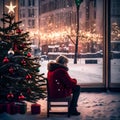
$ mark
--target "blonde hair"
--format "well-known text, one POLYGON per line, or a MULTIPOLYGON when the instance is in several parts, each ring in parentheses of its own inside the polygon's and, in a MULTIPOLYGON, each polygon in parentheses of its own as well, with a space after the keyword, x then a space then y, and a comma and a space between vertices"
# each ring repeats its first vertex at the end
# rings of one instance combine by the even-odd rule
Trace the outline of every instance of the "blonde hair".
POLYGON ((68 63, 68 58, 65 56, 63 55, 61 55, 56 58, 56 63, 65 64, 63 63, 68 63))

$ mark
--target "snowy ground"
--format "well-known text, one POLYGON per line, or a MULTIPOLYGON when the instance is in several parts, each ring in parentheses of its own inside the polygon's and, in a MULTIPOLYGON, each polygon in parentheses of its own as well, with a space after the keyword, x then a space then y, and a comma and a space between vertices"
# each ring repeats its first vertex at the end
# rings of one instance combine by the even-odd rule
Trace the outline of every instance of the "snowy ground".
MULTIPOLYGON (((68 65, 69 71, 68 71, 71 77, 76 78, 78 81, 78 83, 102 83, 103 81, 103 59, 101 58, 99 58, 97 59, 98 63, 96 64, 85 64, 85 59, 79 59, 77 62, 77 64, 73 64, 74 59, 73 61, 73 59, 69 59, 69 61, 68 65)), ((120 59, 112 59, 111 62, 111 81, 114 83, 120 83, 120 59)), ((48 61, 44 61, 39 63, 41 64, 40 71, 41 73, 45 73, 45 77, 47 74, 47 65, 48 61)))
MULTIPOLYGON (((86 61, 82 60, 78 60, 77 64, 73 64, 73 59, 69 59, 69 61, 68 65, 69 71, 68 71, 69 73, 72 78, 76 78, 78 81, 78 83, 94 83, 98 82, 96 83, 101 83, 103 79, 102 78, 103 74, 102 76, 102 64, 101 66, 102 62, 101 64, 102 61, 99 62, 99 64, 87 64, 83 63, 86 61)), ((48 61, 44 61, 39 64, 41 64, 40 71, 41 73, 45 73, 45 76, 47 76, 47 65, 48 61)))
MULTIPOLYGON (((108 92, 104 93, 88 93, 84 92, 86 93, 81 93, 80 97, 79 98, 78 107, 78 111, 82 112, 80 116, 72 116, 69 118, 68 119, 67 115, 51 115, 48 119, 46 116, 46 100, 39 100, 38 103, 41 104, 41 113, 36 115, 31 115, 31 103, 27 103, 27 113, 25 114, 19 114, 11 115, 6 113, 0 114, 0 120, 120 120, 120 93, 112 93, 108 92)), ((56 112, 58 110, 66 111, 66 109, 64 108, 56 108, 56 112)))

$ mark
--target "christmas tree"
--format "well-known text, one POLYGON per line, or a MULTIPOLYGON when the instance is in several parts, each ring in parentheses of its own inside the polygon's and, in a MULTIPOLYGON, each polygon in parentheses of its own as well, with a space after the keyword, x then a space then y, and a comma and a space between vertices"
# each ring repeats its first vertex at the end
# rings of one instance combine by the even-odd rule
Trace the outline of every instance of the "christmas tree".
POLYGON ((15 22, 15 16, 13 12, 14 11, 12 11, 7 14, 3 13, 3 18, 1 18, 1 20, 3 23, 3 27, 0 27, 0 102, 11 101, 15 102, 18 101, 23 100, 31 102, 35 102, 40 99, 44 99, 46 96, 46 92, 44 88, 44 87, 46 84, 46 80, 43 75, 40 71, 39 68, 40 70, 39 58, 35 57, 31 54, 31 42, 29 37, 29 33, 22 30, 19 27, 22 22, 21 21, 15 22))

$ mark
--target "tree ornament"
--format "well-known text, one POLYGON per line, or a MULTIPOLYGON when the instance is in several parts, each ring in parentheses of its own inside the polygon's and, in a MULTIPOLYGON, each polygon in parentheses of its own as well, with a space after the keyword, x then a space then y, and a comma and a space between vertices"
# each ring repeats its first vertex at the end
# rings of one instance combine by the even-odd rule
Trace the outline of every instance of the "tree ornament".
POLYGON ((9 69, 9 73, 13 74, 14 71, 13 67, 10 67, 9 69))
POLYGON ((14 55, 14 52, 11 47, 10 50, 8 52, 8 56, 11 57, 14 55))
POLYGON ((25 57, 27 54, 26 50, 24 53, 25 57))
POLYGON ((12 92, 11 92, 7 94, 7 99, 11 101, 12 99, 13 101, 14 96, 12 92))
POLYGON ((3 60, 3 63, 8 63, 9 61, 9 60, 6 56, 3 60))
POLYGON ((26 76, 27 81, 28 80, 32 78, 33 77, 29 74, 27 75, 26 76))
POLYGON ((31 57, 31 53, 29 51, 27 54, 28 57, 31 57))
POLYGON ((19 100, 21 101, 25 99, 25 97, 21 92, 20 95, 18 97, 19 100))
POLYGON ((16 33, 21 34, 21 30, 18 28, 16 31, 16 33))
POLYGON ((24 59, 20 62, 24 65, 26 65, 26 61, 24 59))

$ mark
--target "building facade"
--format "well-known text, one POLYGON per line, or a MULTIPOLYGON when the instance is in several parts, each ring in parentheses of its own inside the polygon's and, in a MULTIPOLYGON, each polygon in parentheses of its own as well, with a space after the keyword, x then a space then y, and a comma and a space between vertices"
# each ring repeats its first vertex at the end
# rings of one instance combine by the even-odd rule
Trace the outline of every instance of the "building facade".
POLYGON ((19 0, 18 4, 19 8, 19 20, 22 21, 21 28, 22 29, 26 31, 29 31, 29 34, 33 43, 34 44, 39 46, 40 42, 39 44, 39 25, 40 27, 39 22, 39 2, 41 1, 37 0, 19 0))
MULTIPOLYGON (((53 44, 51 45, 58 44, 59 44, 60 51, 55 51, 58 52, 60 52, 62 48, 64 52, 66 48, 67 49, 66 52, 73 52, 74 54, 74 50, 76 35, 76 17, 77 19, 76 12, 76 8, 75 1, 71 0, 63 0, 57 1, 51 0, 47 0, 45 1, 41 1, 40 8, 40 18, 39 16, 40 24, 40 38, 42 42, 41 43, 42 45, 49 44, 47 45, 53 44)), ((89 52, 95 52, 100 50, 102 46, 101 44, 100 46, 100 42, 102 42, 103 32, 103 27, 101 30, 101 26, 103 23, 103 16, 102 18, 103 10, 103 1, 89 0, 84 0, 81 4, 79 12, 80 20, 79 18, 80 30, 80 35, 79 40, 78 51, 79 53, 84 52, 82 53, 89 52), (91 34, 96 34, 96 36, 92 36, 91 34), (99 39, 99 41, 96 41, 96 39, 99 39), (100 16, 102 17, 97 17, 95 16, 100 16), (92 47, 95 46, 94 48, 92 47)))

